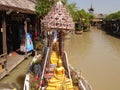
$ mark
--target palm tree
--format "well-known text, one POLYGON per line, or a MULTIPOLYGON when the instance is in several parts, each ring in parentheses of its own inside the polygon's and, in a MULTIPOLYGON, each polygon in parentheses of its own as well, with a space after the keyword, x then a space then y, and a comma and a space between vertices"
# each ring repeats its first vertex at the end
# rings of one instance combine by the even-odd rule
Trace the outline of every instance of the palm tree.
POLYGON ((77 11, 76 3, 71 3, 73 4, 68 4, 67 7, 68 12, 69 12, 75 22, 77 18, 76 10, 77 11))

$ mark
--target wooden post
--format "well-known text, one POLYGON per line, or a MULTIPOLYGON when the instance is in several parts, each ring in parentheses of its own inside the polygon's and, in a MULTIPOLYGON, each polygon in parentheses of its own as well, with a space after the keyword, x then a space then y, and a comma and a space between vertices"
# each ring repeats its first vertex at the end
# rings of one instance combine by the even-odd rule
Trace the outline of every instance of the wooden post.
POLYGON ((3 18, 2 23, 2 32, 3 30, 2 34, 3 46, 3 53, 7 53, 7 49, 6 38, 6 25, 5 14, 3 14, 2 17, 3 18))
POLYGON ((49 32, 48 41, 49 39, 48 44, 49 49, 50 47, 49 53, 50 51, 48 58, 49 62, 48 60, 48 67, 50 65, 50 61, 52 50, 52 45, 53 41, 52 43, 53 39, 53 33, 54 32, 50 31, 49 32))
POLYGON ((33 40, 35 41, 38 35, 37 36, 38 25, 39 27, 37 17, 35 17, 34 26, 34 39, 33 40))
POLYGON ((59 32, 59 49, 61 58, 63 58, 64 46, 64 38, 63 31, 61 29, 59 32))
POLYGON ((6 67, 7 59, 7 47, 6 40, 7 42, 6 35, 6 17, 4 12, 3 11, 2 20, 2 35, 3 47, 3 54, 5 54, 4 57, 6 61, 4 63, 5 70, 7 71, 7 65, 6 67))

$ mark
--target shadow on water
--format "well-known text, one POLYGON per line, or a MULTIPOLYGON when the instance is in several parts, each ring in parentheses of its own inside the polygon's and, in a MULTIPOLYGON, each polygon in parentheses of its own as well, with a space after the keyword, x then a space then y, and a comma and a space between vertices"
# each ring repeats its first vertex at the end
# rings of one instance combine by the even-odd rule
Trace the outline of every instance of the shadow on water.
POLYGON ((112 33, 106 32, 106 34, 114 37, 120 39, 120 35, 112 33))
POLYGON ((25 74, 24 76, 24 74, 19 76, 16 78, 16 81, 19 86, 19 90, 22 90, 24 85, 25 74))
MULTIPOLYGON (((8 76, 5 77, 0 81, 0 90, 2 89, 2 90, 9 90, 9 89, 12 90, 12 89, 16 88, 17 90, 23 90, 23 86, 24 86, 24 79, 25 79, 25 74, 22 74, 22 75, 21 74, 16 76, 13 74, 14 75, 14 77, 13 76, 11 76, 11 74, 8 75, 8 76)), ((12 72, 13 73, 13 72, 12 72)))

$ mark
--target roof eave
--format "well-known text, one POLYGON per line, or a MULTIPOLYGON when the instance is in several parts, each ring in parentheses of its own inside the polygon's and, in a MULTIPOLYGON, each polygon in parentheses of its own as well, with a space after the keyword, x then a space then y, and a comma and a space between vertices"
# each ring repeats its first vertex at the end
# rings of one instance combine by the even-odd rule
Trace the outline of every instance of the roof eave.
POLYGON ((12 9, 14 11, 24 13, 31 14, 35 14, 36 13, 35 10, 26 9, 22 8, 9 6, 3 5, 0 4, 0 10, 5 11, 12 9))

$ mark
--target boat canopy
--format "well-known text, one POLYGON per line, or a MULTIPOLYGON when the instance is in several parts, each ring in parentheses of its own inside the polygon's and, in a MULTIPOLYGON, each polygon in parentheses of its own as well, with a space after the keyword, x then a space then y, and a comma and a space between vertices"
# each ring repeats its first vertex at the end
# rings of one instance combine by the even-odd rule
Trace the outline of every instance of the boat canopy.
POLYGON ((52 8, 51 6, 51 10, 47 13, 49 14, 45 16, 42 22, 43 22, 44 26, 45 27, 49 29, 57 29, 70 30, 74 30, 74 24, 73 20, 71 16, 67 11, 67 10, 63 4, 62 4, 61 0, 59 0, 52 8))

